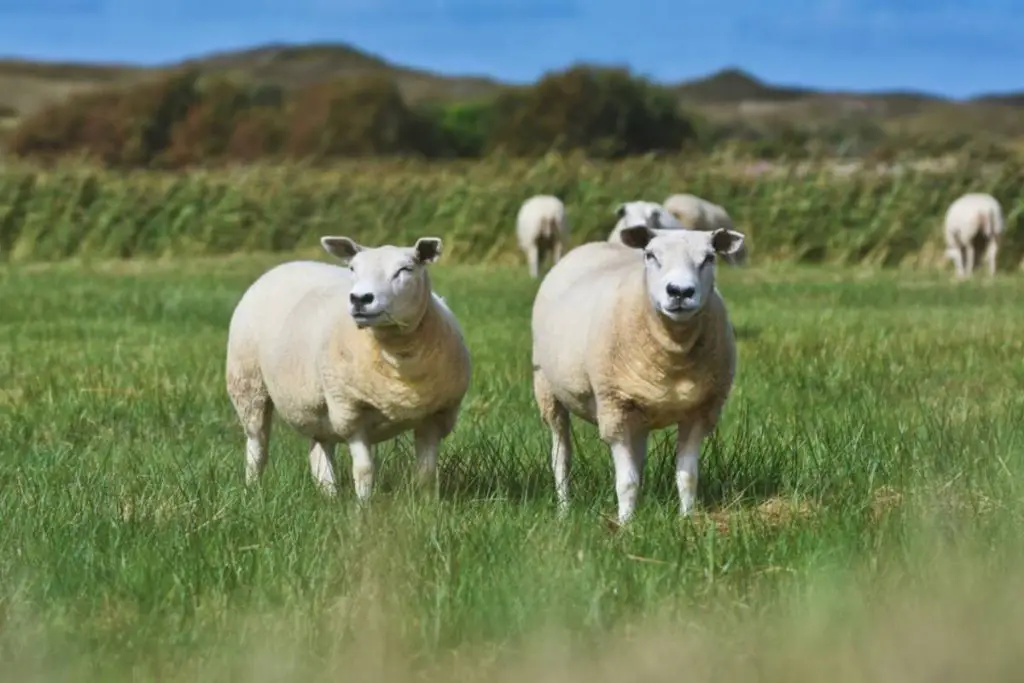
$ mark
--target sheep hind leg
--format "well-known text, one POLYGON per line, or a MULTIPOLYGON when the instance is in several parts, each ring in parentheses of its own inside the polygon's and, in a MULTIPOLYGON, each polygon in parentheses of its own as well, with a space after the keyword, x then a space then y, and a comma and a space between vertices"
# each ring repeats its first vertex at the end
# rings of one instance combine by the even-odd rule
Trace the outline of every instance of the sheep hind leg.
POLYGON ((953 262, 954 268, 954 279, 963 279, 964 275, 963 256, 963 249, 959 246, 951 246, 947 248, 946 255, 953 262))
POLYGON ((555 241, 552 250, 552 266, 560 261, 562 257, 564 248, 562 241, 560 239, 555 241))
POLYGON ((414 446, 417 463, 417 484, 423 488, 432 487, 435 494, 437 490, 437 459, 441 438, 438 430, 432 423, 418 427, 414 432, 414 446))
POLYGON ((232 375, 228 381, 228 393, 246 436, 245 459, 245 486, 253 486, 261 477, 269 458, 269 441, 274 407, 267 391, 261 380, 254 380, 232 375))
POLYGON ((535 279, 538 277, 539 269, 539 261, 540 257, 539 250, 536 244, 531 244, 526 250, 528 269, 530 277, 535 279))
POLYGON ((973 243, 969 242, 963 247, 964 255, 964 277, 969 278, 972 276, 975 263, 975 248, 973 243))
POLYGON ((572 448, 569 412, 554 396, 547 381, 538 367, 534 367, 534 394, 543 420, 549 426, 551 433, 551 462, 554 479, 559 514, 563 516, 568 512, 569 504, 570 475, 572 458, 572 448))
POLYGON ((988 271, 989 277, 994 277, 996 272, 998 245, 997 239, 993 237, 989 239, 985 249, 984 256, 988 271))

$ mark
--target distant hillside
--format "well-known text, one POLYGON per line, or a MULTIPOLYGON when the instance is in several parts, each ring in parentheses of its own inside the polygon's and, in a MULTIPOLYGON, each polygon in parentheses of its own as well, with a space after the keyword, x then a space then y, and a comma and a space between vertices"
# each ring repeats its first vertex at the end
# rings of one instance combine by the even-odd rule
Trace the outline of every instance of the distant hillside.
POLYGON ((728 68, 704 78, 679 84, 674 88, 683 101, 698 104, 734 104, 746 100, 773 102, 794 101, 814 94, 813 90, 795 87, 773 86, 768 85, 747 73, 735 68, 728 68))
POLYGON ((406 97, 412 101, 433 98, 447 100, 474 97, 494 91, 502 84, 484 77, 441 76, 425 71, 390 63, 383 59, 346 45, 336 44, 317 44, 295 45, 273 44, 238 51, 222 52, 189 59, 163 67, 144 67, 116 64, 86 64, 35 62, 21 59, 0 59, 0 119, 5 108, 21 115, 28 114, 50 103, 60 101, 70 94, 99 86, 129 84, 164 73, 171 69, 186 66, 197 68, 206 73, 277 85, 290 89, 351 74, 386 72, 394 76, 406 97))
MULTIPOLYGON (((407 99, 414 102, 429 99, 449 101, 483 96, 503 86, 499 81, 481 76, 458 76, 442 75, 393 63, 348 45, 319 43, 299 45, 273 44, 206 55, 163 67, 143 67, 121 64, 44 63, 18 59, 0 60, 0 123, 9 128, 13 120, 76 92, 99 86, 136 83, 185 64, 207 73, 294 88, 350 74, 385 72, 393 75, 407 99)), ((925 93, 901 92, 851 93, 818 91, 807 88, 768 84, 741 70, 730 68, 706 77, 672 86, 686 106, 719 120, 787 120, 813 122, 852 116, 913 126, 921 118, 934 128, 936 121, 950 121, 949 125, 977 126, 979 121, 995 120, 993 134, 1024 135, 1024 116, 1019 115, 1024 105, 1024 92, 992 94, 966 102, 954 101, 925 93)))

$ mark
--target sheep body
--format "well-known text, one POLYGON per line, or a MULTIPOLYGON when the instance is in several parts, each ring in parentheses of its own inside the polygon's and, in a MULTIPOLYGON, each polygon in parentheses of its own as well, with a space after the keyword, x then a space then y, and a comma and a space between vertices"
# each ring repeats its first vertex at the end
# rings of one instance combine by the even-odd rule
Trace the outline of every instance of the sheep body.
MULTIPOLYGON (((713 230, 717 229, 734 230, 734 224, 725 208, 708 200, 689 193, 672 194, 664 200, 663 207, 686 227, 697 230, 713 230)), ((732 265, 744 265, 747 260, 747 246, 746 242, 735 254, 725 256, 724 260, 732 265)))
MULTIPOLYGON (((351 269, 314 261, 295 261, 276 266, 262 275, 243 293, 229 324, 226 370, 227 390, 247 437, 246 483, 255 483, 266 463, 272 413, 310 440, 310 468, 319 485, 329 494, 336 493, 333 460, 335 444, 345 441, 351 453, 357 494, 361 500, 369 495, 373 479, 372 445, 413 429, 422 478, 433 475, 439 441, 453 431, 470 379, 470 359, 459 324, 445 302, 431 291, 427 272, 422 268, 403 278, 388 315, 402 324, 359 322, 352 314, 352 296, 357 279, 351 269)), ((373 275, 372 258, 385 269, 406 262, 412 250, 389 246, 367 251, 364 263, 373 275)))
POLYGON ((722 254, 737 250, 744 236, 730 231, 651 230, 645 226, 633 226, 622 232, 624 243, 600 242, 584 244, 569 252, 544 278, 536 296, 532 312, 534 392, 540 413, 552 432, 552 461, 558 498, 563 511, 568 504, 568 478, 572 451, 569 429, 570 414, 597 425, 601 438, 610 446, 615 466, 620 523, 632 516, 646 452, 646 438, 651 431, 677 424, 677 475, 681 512, 687 515, 694 504, 700 443, 715 427, 730 391, 736 370, 736 352, 732 326, 713 279, 713 267, 697 266, 694 259, 704 259, 712 251, 722 254), (659 251, 666 264, 667 288, 692 286, 699 308, 678 320, 663 312, 663 296, 654 290, 661 281, 637 245, 659 251))
POLYGON ((621 234, 624 229, 640 225, 646 225, 652 229, 683 229, 684 225, 680 222, 659 203, 647 201, 637 200, 619 204, 615 212, 617 221, 607 241, 621 243, 621 234))
POLYGON ((956 277, 962 279, 972 276, 976 258, 976 246, 980 242, 984 242, 984 255, 990 277, 995 275, 997 255, 1000 240, 1005 229, 1003 216, 1000 204, 992 195, 984 193, 968 193, 961 196, 949 205, 944 218, 944 235, 946 247, 946 255, 954 264, 956 277))
POLYGON ((564 204, 560 199, 551 195, 536 195, 523 202, 517 214, 516 223, 516 233, 519 246, 526 256, 530 276, 534 278, 538 277, 541 264, 550 253, 552 266, 560 260, 568 239, 569 231, 564 204))

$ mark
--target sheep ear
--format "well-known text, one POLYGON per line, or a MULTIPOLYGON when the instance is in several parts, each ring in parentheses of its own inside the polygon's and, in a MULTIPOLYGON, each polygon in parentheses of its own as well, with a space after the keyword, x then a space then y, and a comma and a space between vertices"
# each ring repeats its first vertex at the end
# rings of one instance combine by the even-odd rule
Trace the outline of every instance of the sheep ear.
POLYGON ((624 217, 626 213, 626 207, 624 203, 618 205, 615 210, 615 214, 618 219, 620 219, 624 217))
POLYGON ((736 253, 743 245, 745 238, 744 234, 734 231, 721 228, 714 230, 711 234, 711 245, 717 253, 726 255, 736 253))
POLYGON ((326 252, 346 262, 352 258, 364 248, 348 237, 338 236, 324 236, 319 239, 322 246, 326 252))
POLYGON ((639 225, 626 228, 621 231, 620 236, 623 243, 630 248, 639 249, 646 247, 655 234, 650 228, 645 225, 639 225))
POLYGON ((441 239, 436 237, 425 237, 417 239, 414 248, 417 260, 421 263, 432 263, 438 260, 441 255, 443 248, 443 243, 441 239))

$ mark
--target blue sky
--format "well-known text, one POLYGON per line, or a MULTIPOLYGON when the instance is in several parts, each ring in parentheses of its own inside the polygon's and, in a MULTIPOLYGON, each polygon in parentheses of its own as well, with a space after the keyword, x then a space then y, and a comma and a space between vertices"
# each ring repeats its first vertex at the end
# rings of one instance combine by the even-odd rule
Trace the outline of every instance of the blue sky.
POLYGON ((658 80, 672 81, 701 76, 727 66, 741 67, 771 82, 853 90, 916 89, 958 97, 993 91, 1024 90, 1024 8, 1019 0, 781 0, 0 0, 0 49, 5 55, 58 60, 119 61, 159 64, 205 53, 271 42, 337 41, 351 43, 395 62, 451 73, 485 74, 520 83, 575 61, 623 64, 658 80))

